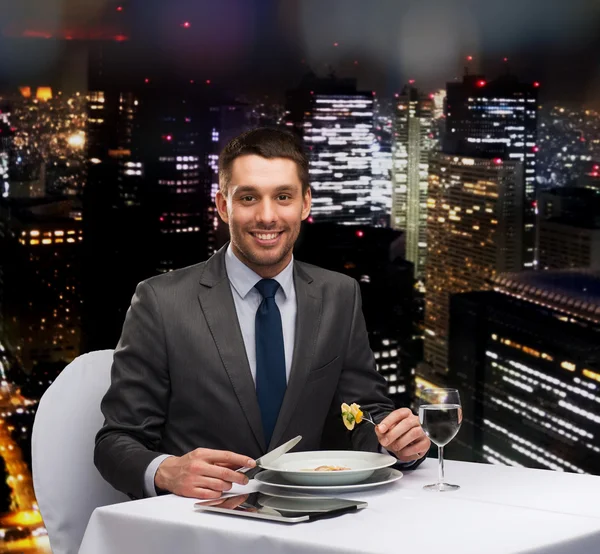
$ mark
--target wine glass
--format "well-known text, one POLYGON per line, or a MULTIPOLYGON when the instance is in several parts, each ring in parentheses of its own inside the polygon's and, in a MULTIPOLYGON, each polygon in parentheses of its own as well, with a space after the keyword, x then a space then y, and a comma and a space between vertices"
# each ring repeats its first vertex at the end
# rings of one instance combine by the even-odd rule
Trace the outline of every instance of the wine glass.
POLYGON ((462 421, 462 409, 458 389, 423 389, 419 409, 419 421, 424 431, 431 441, 437 445, 439 461, 438 468, 438 483, 424 486, 425 490, 442 492, 460 489, 458 485, 449 484, 444 482, 444 471, 443 448, 458 434, 462 421))

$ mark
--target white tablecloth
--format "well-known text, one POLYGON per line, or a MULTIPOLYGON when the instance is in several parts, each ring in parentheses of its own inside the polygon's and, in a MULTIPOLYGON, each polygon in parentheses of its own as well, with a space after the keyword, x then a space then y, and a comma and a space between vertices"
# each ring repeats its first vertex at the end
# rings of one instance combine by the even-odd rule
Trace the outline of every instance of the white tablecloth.
MULTIPOLYGON (((366 509, 336 518, 294 525, 197 512, 193 507, 195 500, 170 495, 99 508, 92 515, 79 554, 184 554, 213 553, 224 554, 257 553, 316 554, 321 553, 366 554, 434 552, 469 554, 543 553, 548 554, 600 554, 600 477, 450 461, 446 462, 446 481, 459 484, 462 488, 456 492, 434 493, 422 490, 423 485, 436 481, 437 461, 429 458, 415 472, 406 472, 403 479, 390 485, 368 491, 339 496, 367 501, 369 505, 366 509)), ((233 492, 246 492, 257 489, 253 481, 248 487, 236 487, 233 492)))

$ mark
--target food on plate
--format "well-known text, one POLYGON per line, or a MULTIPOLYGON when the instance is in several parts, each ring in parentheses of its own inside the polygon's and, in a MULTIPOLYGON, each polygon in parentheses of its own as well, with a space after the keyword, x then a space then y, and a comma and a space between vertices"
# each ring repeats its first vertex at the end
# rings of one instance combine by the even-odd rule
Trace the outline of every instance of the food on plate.
POLYGON ((329 471, 341 471, 348 470, 352 469, 344 466, 325 465, 321 465, 316 468, 312 469, 306 469, 302 471, 316 471, 320 472, 329 471))
POLYGON ((349 405, 343 402, 341 406, 342 415, 342 419, 344 424, 348 430, 353 430, 356 424, 360 424, 363 419, 363 413, 360 409, 359 405, 355 403, 349 405))
POLYGON ((339 471, 350 470, 350 468, 343 466, 325 465, 321 465, 314 469, 314 471, 339 471))

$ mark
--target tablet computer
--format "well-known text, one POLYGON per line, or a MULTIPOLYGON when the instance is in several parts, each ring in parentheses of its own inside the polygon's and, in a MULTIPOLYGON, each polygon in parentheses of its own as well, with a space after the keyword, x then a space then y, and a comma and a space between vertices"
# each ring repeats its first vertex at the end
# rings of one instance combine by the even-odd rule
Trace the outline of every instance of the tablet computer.
POLYGON ((202 511, 213 512, 230 515, 268 520, 283 523, 299 523, 334 517, 347 513, 355 512, 368 506, 365 501, 357 501, 334 498, 312 498, 308 497, 296 498, 273 496, 260 493, 252 493, 199 502, 195 504, 195 509, 202 511))

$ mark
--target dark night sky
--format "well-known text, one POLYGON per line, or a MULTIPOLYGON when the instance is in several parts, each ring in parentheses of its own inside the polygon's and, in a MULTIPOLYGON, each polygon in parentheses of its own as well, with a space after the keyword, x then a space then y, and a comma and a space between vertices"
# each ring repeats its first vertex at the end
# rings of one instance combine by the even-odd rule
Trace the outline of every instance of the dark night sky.
MULTIPOLYGON (((503 71, 502 58, 507 55, 511 69, 525 80, 541 80, 543 98, 580 101, 600 105, 600 3, 596 0, 501 0, 194 0, 123 0, 124 11, 117 13, 115 0, 0 0, 0 26, 5 37, 39 33, 53 36, 126 33, 133 43, 144 46, 147 60, 161 57, 182 74, 219 81, 243 92, 281 91, 295 84, 308 67, 325 74, 331 66, 339 75, 358 76, 360 87, 386 93, 395 92, 407 78, 414 78, 425 90, 443 86, 444 82, 462 74, 464 56, 475 55, 474 70, 481 69, 490 76, 503 71), (185 20, 191 23, 189 30, 180 26, 185 20)), ((85 78, 85 53, 80 43, 52 40, 16 40, 6 38, 0 42, 0 79, 4 82, 58 78, 64 84, 81 86, 85 78)))

